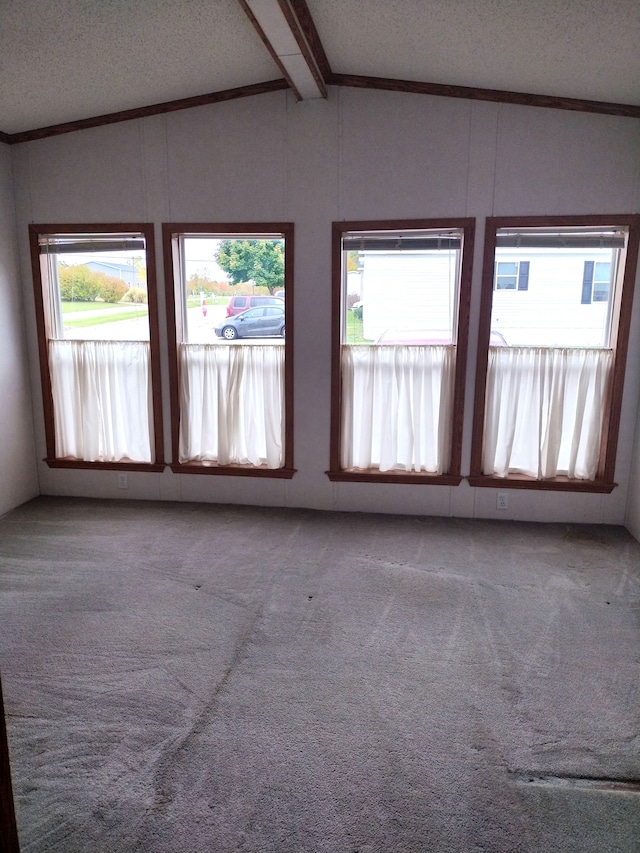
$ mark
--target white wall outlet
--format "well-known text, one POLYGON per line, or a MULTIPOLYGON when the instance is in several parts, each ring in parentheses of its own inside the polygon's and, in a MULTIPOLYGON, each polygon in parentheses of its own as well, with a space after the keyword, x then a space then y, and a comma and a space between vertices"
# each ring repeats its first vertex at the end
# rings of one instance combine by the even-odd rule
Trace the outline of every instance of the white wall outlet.
POLYGON ((123 472, 118 472, 118 489, 128 489, 128 477, 127 473, 123 472))
POLYGON ((496 507, 499 510, 507 510, 509 501, 508 492, 497 492, 496 507))

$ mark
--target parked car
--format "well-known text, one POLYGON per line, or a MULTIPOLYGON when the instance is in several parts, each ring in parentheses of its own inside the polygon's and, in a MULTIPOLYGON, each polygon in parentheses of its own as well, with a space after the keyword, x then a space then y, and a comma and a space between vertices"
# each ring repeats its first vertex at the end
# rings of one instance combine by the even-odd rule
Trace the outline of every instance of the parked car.
POLYGON ((264 307, 252 308, 232 317, 228 317, 215 328, 215 334, 226 340, 233 340, 237 338, 285 336, 285 315, 284 308, 277 305, 268 305, 264 307))
POLYGON ((229 317, 239 314, 251 308, 265 306, 281 306, 284 310, 284 301, 281 297, 261 295, 233 295, 227 305, 226 316, 229 317))

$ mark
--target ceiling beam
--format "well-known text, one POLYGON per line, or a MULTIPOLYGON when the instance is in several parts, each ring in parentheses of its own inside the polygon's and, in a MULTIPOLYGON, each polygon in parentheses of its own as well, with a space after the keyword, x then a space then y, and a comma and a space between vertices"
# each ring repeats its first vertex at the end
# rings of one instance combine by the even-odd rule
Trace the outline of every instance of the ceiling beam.
POLYGON ((640 105, 586 100, 559 96, 546 95, 454 85, 336 73, 331 73, 327 79, 327 84, 342 87, 350 87, 425 95, 429 95, 521 105, 635 118, 640 118, 640 105))
POLYGON ((327 93, 322 66, 327 70, 329 66, 304 0, 238 0, 263 42, 299 101, 304 100, 327 98, 327 93))

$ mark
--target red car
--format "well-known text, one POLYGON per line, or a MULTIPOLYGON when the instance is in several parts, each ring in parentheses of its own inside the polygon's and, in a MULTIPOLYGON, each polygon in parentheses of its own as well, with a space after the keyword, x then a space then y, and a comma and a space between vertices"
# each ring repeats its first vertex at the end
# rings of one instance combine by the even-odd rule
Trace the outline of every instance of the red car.
POLYGON ((284 299, 279 297, 262 295, 233 295, 227 305, 226 316, 229 317, 234 316, 247 310, 255 307, 276 306, 284 308, 284 299))

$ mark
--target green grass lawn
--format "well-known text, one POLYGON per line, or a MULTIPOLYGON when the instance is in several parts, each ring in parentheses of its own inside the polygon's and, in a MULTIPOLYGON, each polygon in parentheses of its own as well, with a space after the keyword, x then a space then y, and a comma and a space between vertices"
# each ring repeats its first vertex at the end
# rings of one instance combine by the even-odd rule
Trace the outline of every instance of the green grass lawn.
MULTIPOLYGON (((223 296, 207 296, 206 301, 207 305, 227 305, 229 301, 229 297, 223 296)), ((197 307, 201 305, 201 298, 198 296, 188 296, 187 301, 187 308, 197 307)))
MULTIPOLYGON (((128 308, 124 310, 116 311, 110 311, 101 316, 94 316, 76 319, 67 319, 63 322, 64 328, 76 328, 94 326, 126 320, 148 317, 148 309, 146 305, 134 305, 132 310, 128 308)), ((122 309, 123 306, 114 306, 122 309)))
POLYGON ((346 313, 346 336, 345 343, 353 344, 362 343, 372 343, 363 338, 363 321, 356 318, 352 310, 350 308, 346 313))
POLYGON ((63 314, 87 311, 106 310, 118 309, 122 310, 126 307, 127 310, 134 309, 141 306, 131 303, 109 303, 92 301, 90 302, 81 302, 61 301, 61 309, 63 314))

